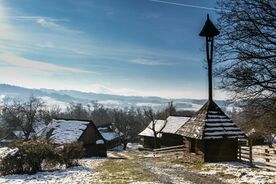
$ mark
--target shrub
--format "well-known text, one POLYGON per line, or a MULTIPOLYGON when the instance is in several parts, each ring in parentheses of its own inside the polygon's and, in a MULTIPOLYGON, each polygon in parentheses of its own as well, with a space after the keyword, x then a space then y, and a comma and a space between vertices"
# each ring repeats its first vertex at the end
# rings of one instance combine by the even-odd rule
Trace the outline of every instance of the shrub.
POLYGON ((77 159, 82 158, 84 155, 85 150, 84 150, 82 142, 74 142, 76 143, 65 144, 59 148, 58 152, 60 156, 61 162, 63 165, 64 163, 66 167, 70 167, 73 166, 78 165, 77 159))
POLYGON ((35 141, 33 140, 25 142, 18 141, 14 142, 9 146, 12 148, 18 148, 18 151, 16 153, 7 155, 7 156, 2 159, 1 168, 2 173, 5 174, 26 173, 34 173, 42 170, 41 166, 43 161, 46 160, 49 164, 53 163, 57 163, 59 158, 55 151, 54 146, 53 144, 44 141, 38 140, 35 141))
POLYGON ((0 167, 1 172, 5 175, 10 174, 18 174, 27 173, 29 174, 38 172, 43 170, 42 165, 46 168, 55 166, 59 164, 68 167, 76 165, 78 163, 76 159, 81 158, 84 154, 84 149, 81 143, 75 142, 77 143, 66 144, 62 146, 57 147, 53 144, 45 141, 39 140, 31 140, 26 142, 18 141, 14 142, 9 146, 12 148, 17 148, 18 150, 12 154, 8 154, 7 156, 2 159, 0 167))
POLYGON ((23 160, 20 155, 16 152, 15 154, 9 154, 5 157, 3 158, 1 162, 1 166, 0 166, 2 174, 6 175, 9 174, 23 173, 23 160))

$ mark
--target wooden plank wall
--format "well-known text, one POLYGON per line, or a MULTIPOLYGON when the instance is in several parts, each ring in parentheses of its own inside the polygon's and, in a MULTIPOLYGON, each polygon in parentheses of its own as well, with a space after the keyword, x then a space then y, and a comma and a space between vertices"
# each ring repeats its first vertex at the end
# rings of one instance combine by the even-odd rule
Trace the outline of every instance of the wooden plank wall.
POLYGON ((237 160, 241 162, 245 163, 251 166, 253 166, 253 158, 252 149, 252 145, 251 141, 249 141, 245 143, 243 142, 239 142, 237 156, 237 160))

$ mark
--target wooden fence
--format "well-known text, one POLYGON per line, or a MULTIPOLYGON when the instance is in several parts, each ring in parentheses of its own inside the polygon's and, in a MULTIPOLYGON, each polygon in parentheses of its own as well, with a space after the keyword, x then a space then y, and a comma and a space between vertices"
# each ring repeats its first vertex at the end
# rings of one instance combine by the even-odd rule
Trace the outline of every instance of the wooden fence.
POLYGON ((246 142, 248 143, 240 143, 238 147, 238 154, 237 156, 238 160, 249 165, 253 167, 257 167, 268 170, 275 171, 276 171, 276 148, 269 148, 266 146, 252 146, 251 141, 246 142))
POLYGON ((154 154, 154 156, 164 154, 170 154, 183 153, 186 148, 184 145, 178 145, 180 146, 175 146, 167 147, 156 149, 153 150, 154 154))
POLYGON ((255 146, 257 147, 253 147, 253 151, 255 166, 261 168, 269 170, 276 171, 276 148, 270 148, 262 146, 255 146))
POLYGON ((238 152, 237 157, 239 161, 247 164, 251 166, 253 166, 253 157, 252 146, 251 141, 246 142, 248 143, 239 143, 238 148, 238 152))

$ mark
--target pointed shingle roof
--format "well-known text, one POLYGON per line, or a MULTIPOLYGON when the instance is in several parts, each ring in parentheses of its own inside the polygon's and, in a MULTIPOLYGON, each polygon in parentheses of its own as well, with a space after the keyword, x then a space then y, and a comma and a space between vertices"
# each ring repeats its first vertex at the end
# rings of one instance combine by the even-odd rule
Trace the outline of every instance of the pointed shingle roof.
POLYGON ((233 138, 238 138, 242 139, 246 137, 244 133, 240 129, 219 107, 215 102, 209 100, 201 109, 182 126, 176 133, 183 136, 198 139, 212 139, 233 138))

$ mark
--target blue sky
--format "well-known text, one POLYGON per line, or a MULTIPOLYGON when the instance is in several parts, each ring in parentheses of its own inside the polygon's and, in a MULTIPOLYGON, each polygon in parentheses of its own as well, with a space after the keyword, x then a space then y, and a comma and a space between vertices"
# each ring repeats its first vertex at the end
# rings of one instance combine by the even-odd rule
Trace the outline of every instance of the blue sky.
MULTIPOLYGON (((72 89, 76 90, 125 95, 159 96, 171 98, 207 98, 207 72, 204 68, 203 60, 205 56, 203 49, 204 39, 198 35, 206 19, 207 12, 216 23, 215 0, 169 0, 165 1, 155 0, 0 0, 0 83, 6 83, 34 88, 72 89)), ((226 97, 224 93, 216 91, 215 98, 220 99, 226 97)))

